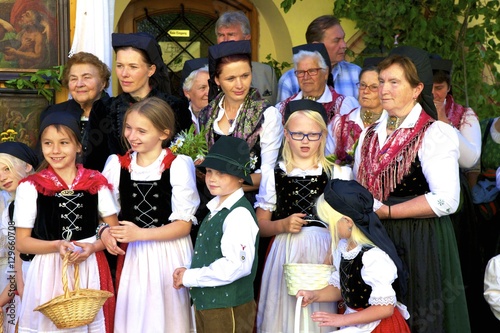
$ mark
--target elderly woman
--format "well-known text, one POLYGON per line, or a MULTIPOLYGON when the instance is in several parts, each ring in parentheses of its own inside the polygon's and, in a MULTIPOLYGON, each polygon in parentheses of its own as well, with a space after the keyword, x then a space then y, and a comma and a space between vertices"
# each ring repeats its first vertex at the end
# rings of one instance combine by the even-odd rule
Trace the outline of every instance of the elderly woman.
MULTIPOLYGON (((329 133, 326 149, 326 154, 331 156, 329 158, 337 164, 343 167, 352 168, 354 151, 359 137, 363 129, 373 124, 378 122, 385 117, 386 113, 383 109, 378 92, 379 85, 378 76, 378 69, 374 66, 368 66, 361 70, 358 83, 359 95, 358 99, 360 106, 351 111, 346 115, 336 114, 329 125, 329 133)), ((352 173, 349 169, 347 172, 352 173)))
POLYGON ((123 116, 130 105, 149 97, 158 97, 166 101, 173 108, 176 118, 176 132, 189 128, 191 124, 191 118, 187 103, 180 99, 171 95, 167 68, 162 58, 161 48, 153 36, 147 33, 140 32, 127 34, 112 33, 112 45, 116 53, 116 61, 115 70, 122 92, 108 101, 106 113, 100 113, 90 125, 93 130, 104 133, 109 146, 101 145, 100 149, 107 150, 108 154, 118 154, 123 155, 127 150, 125 143, 121 141, 123 129, 123 116))
POLYGON ((90 53, 84 52, 79 52, 72 55, 68 60, 64 68, 62 75, 62 85, 68 89, 72 98, 65 102, 50 106, 41 113, 40 122, 49 114, 53 112, 62 111, 71 114, 80 123, 82 140, 83 154, 83 163, 86 168, 101 170, 108 155, 104 154, 101 156, 94 155, 90 158, 95 147, 103 143, 102 136, 90 135, 90 119, 91 114, 104 112, 105 108, 105 103, 109 100, 109 96, 105 90, 109 85, 109 81, 111 74, 109 68, 96 56, 90 53))
POLYGON ((189 109, 191 113, 191 118, 192 122, 195 126, 197 133, 200 130, 198 117, 201 110, 208 105, 208 100, 209 88, 208 81, 209 79, 208 58, 198 58, 196 59, 192 59, 185 62, 182 72, 182 78, 181 82, 183 82, 182 88, 184 96, 189 100, 189 109))
POLYGON ((327 118, 328 122, 332 119, 335 114, 346 114, 355 108, 359 106, 355 98, 350 96, 344 96, 337 93, 333 87, 333 81, 331 77, 331 68, 329 55, 323 43, 314 43, 297 46, 293 48, 293 59, 295 71, 300 87, 300 91, 276 105, 284 117, 284 111, 289 101, 301 99, 310 99, 317 102, 322 103, 327 113, 327 118))
POLYGON ((402 46, 393 50, 390 56, 379 63, 379 92, 383 107, 389 116, 362 133, 355 154, 354 174, 357 180, 369 190, 378 201, 374 207, 407 266, 409 275, 409 283, 406 301, 411 315, 410 324, 411 332, 470 332, 470 327, 457 247, 452 225, 449 215, 457 210, 460 195, 458 162, 459 152, 459 141, 455 130, 444 122, 436 121, 437 115, 431 95, 432 73, 427 52, 408 46, 402 46))

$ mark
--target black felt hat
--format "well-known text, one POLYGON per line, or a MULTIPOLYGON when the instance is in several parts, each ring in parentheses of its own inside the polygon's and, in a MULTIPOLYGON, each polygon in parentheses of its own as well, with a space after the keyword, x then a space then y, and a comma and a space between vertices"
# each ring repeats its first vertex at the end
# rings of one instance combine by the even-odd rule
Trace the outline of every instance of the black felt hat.
POLYGON ((415 47, 403 45, 395 48, 390 51, 389 55, 393 55, 395 54, 405 56, 411 59, 416 68, 419 79, 424 85, 424 89, 422 90, 420 103, 427 114, 431 116, 432 118, 437 119, 437 111, 434 104, 432 92, 433 82, 433 73, 428 53, 424 50, 415 47))
POLYGON ((215 81, 215 76, 217 61, 217 59, 232 55, 241 54, 247 54, 250 58, 251 52, 251 44, 249 40, 243 40, 239 41, 232 41, 222 42, 218 44, 210 46, 208 47, 209 55, 208 59, 209 69, 209 102, 217 95, 218 91, 218 87, 215 81))
POLYGON ((334 210, 345 216, 350 217, 358 228, 378 247, 388 254, 397 267, 400 291, 403 295, 406 293, 407 272, 393 242, 388 235, 386 230, 377 215, 373 210, 374 199, 371 193, 364 187, 355 180, 349 180, 333 179, 328 181, 324 191, 324 199, 334 210))
POLYGON ((181 84, 183 84, 187 77, 194 71, 204 67, 204 66, 208 65, 208 58, 204 57, 206 58, 198 58, 192 59, 185 61, 182 71, 181 76, 181 84))
POLYGON ((431 54, 430 56, 430 60, 431 66, 433 71, 437 71, 441 70, 446 72, 451 75, 453 65, 453 61, 446 59, 442 59, 439 55, 435 55, 431 54))
POLYGON ((323 58, 328 68, 331 70, 332 66, 331 65, 331 61, 327 50, 324 44, 322 43, 308 43, 310 44, 305 44, 296 46, 292 48, 292 50, 293 54, 297 54, 301 51, 318 52, 323 58))
POLYGON ((136 33, 112 33, 112 46, 114 50, 121 47, 133 47, 141 50, 145 52, 153 63, 154 63, 159 71, 165 66, 162 56, 161 48, 155 38, 151 34, 144 32, 138 32, 136 33))
POLYGON ((43 119, 40 126, 39 135, 41 136, 43 132, 48 126, 53 125, 63 125, 67 127, 72 130, 75 134, 79 142, 81 142, 81 131, 79 123, 75 117, 71 115, 66 112, 61 111, 57 111, 49 114, 43 119))
POLYGON ((242 139, 231 136, 221 136, 210 149, 204 160, 199 166, 200 167, 210 168, 219 171, 244 179, 244 182, 249 185, 254 185, 250 176, 251 171, 249 166, 250 162, 250 154, 247 142, 242 139))
POLYGON ((3 153, 11 155, 31 165, 35 170, 37 167, 39 162, 37 157, 35 153, 30 147, 23 143, 14 141, 8 141, 0 144, 0 153, 3 153))
POLYGON ((292 100, 288 102, 286 106, 284 115, 285 119, 285 124, 287 121, 291 114, 296 111, 315 111, 321 114, 322 117, 326 124, 328 124, 326 111, 324 107, 321 103, 307 99, 300 99, 298 100, 292 100))
POLYGON ((368 57, 370 58, 365 58, 363 62, 363 68, 368 67, 376 66, 384 59, 386 58, 382 57, 368 57))

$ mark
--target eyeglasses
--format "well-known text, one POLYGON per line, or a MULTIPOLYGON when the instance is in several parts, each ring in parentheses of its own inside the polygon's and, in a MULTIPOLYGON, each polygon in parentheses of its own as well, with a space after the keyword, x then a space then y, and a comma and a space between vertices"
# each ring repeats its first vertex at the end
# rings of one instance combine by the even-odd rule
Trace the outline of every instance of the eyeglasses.
POLYGON ((315 133, 310 133, 306 134, 301 132, 293 132, 288 130, 289 133, 292 139, 296 141, 302 141, 306 136, 309 141, 318 141, 322 137, 322 133, 321 132, 315 133))
POLYGON ((360 82, 356 83, 356 85, 359 90, 365 90, 367 87, 370 91, 374 92, 378 92, 378 90, 379 86, 374 84, 375 85, 367 85, 363 83, 359 83, 360 82))
POLYGON ((316 76, 320 70, 325 70, 322 68, 310 68, 312 69, 304 70, 297 70, 294 72, 297 77, 300 78, 304 77, 306 72, 310 76, 316 76))

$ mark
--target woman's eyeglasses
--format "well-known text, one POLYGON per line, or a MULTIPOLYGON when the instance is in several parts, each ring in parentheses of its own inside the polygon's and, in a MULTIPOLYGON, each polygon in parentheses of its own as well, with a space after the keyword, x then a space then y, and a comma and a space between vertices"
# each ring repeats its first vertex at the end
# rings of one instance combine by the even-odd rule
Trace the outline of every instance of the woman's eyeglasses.
POLYGON ((306 134, 301 132, 293 132, 288 130, 288 134, 289 133, 291 138, 296 141, 302 141, 306 136, 309 141, 317 141, 321 139, 322 133, 321 132, 315 133, 310 133, 306 134))
POLYGON ((375 85, 367 85, 363 83, 359 83, 360 82, 356 83, 356 85, 359 90, 365 90, 367 87, 370 91, 374 92, 378 92, 378 90, 379 86, 374 84, 375 85))
POLYGON ((310 68, 312 69, 304 70, 297 70, 294 72, 297 77, 300 78, 304 77, 306 72, 309 76, 316 76, 320 70, 325 70, 322 68, 310 68))

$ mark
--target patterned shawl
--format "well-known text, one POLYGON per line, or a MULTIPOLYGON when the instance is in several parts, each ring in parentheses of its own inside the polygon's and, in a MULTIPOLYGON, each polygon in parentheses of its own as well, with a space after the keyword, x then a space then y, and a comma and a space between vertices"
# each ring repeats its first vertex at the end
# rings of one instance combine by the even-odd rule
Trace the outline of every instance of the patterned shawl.
MULTIPOLYGON (((256 88, 251 88, 245 99, 236 120, 236 124, 232 136, 243 139, 247 142, 250 149, 252 149, 256 143, 262 130, 262 125, 264 121, 264 112, 268 106, 267 101, 260 99, 260 95, 256 88)), ((211 148, 215 141, 214 123, 217 118, 219 111, 219 104, 225 95, 222 91, 203 109, 200 111, 199 118, 200 127, 202 124, 207 130, 206 137, 209 149, 211 148)))
POLYGON ((418 120, 413 128, 399 128, 388 138, 384 145, 380 148, 376 131, 377 126, 372 126, 367 129, 366 135, 361 148, 361 161, 358 173, 358 181, 372 193, 375 198, 381 201, 386 200, 396 187, 409 172, 412 163, 415 159, 422 142, 426 130, 435 120, 425 112, 421 112, 418 120))
POLYGON ((445 112, 448 118, 454 127, 459 129, 462 124, 466 123, 465 116, 469 110, 473 112, 477 117, 474 111, 470 108, 466 108, 463 106, 454 102, 452 95, 448 94, 446 98, 445 112))
MULTIPOLYGON (((340 113, 340 109, 344 100, 345 96, 337 93, 332 86, 326 86, 330 91, 332 95, 332 102, 322 103, 326 111, 328 121, 330 121, 336 114, 340 113)), ((292 100, 294 100, 298 94, 298 92, 290 97, 281 102, 280 107, 280 112, 282 116, 283 122, 284 125, 284 117, 286 105, 292 100)))

